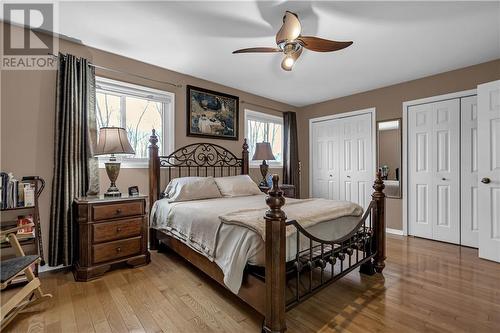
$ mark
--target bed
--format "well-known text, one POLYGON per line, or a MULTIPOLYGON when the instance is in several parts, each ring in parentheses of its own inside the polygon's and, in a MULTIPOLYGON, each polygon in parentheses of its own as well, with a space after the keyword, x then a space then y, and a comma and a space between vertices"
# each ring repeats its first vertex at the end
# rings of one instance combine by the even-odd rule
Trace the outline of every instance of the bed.
POLYGON ((379 173, 375 179, 372 200, 364 212, 346 203, 317 199, 301 200, 285 199, 278 185, 278 175, 273 176, 273 186, 267 195, 255 193, 247 196, 215 198, 171 203, 163 197, 163 184, 182 177, 216 177, 224 180, 248 173, 248 146, 245 140, 240 158, 221 146, 208 143, 196 143, 178 149, 168 156, 158 156, 158 139, 153 129, 150 139, 149 158, 150 246, 151 250, 167 248, 174 251, 219 283, 230 290, 264 316, 263 332, 282 332, 286 330, 285 312, 330 284, 357 268, 364 274, 381 273, 385 266, 385 204, 384 185, 379 173), (198 241, 190 230, 202 227, 211 230, 204 233, 205 241, 198 241), (324 218, 309 224, 303 223, 306 210, 324 218), (338 208, 343 214, 327 214, 338 208), (238 223, 248 219, 248 224, 238 223))

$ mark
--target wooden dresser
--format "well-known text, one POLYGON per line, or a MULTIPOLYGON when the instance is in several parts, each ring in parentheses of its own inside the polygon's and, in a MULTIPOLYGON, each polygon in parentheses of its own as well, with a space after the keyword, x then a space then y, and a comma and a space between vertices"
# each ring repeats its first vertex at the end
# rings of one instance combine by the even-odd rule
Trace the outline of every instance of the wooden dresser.
POLYGON ((150 263, 150 254, 147 247, 148 223, 148 217, 146 211, 146 196, 142 195, 131 197, 125 195, 119 198, 91 197, 83 197, 74 200, 75 221, 78 225, 76 232, 76 245, 75 249, 76 259, 73 269, 75 280, 80 281, 87 281, 99 277, 118 264, 126 264, 133 267, 144 265, 150 263))

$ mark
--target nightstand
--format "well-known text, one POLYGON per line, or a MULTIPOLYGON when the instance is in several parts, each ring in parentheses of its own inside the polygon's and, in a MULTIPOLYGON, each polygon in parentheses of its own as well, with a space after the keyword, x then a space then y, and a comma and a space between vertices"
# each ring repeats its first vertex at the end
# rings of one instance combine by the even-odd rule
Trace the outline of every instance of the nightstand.
MULTIPOLYGON (((296 198, 295 187, 295 185, 287 184, 281 184, 279 186, 282 191, 284 196, 290 198, 296 198)), ((269 192, 270 187, 260 186, 259 187, 259 188, 262 192, 267 194, 268 190, 269 192)))
POLYGON ((73 203, 77 227, 75 252, 77 257, 73 269, 74 278, 78 281, 88 281, 99 277, 119 264, 124 264, 133 267, 149 264, 150 260, 150 254, 147 247, 148 221, 146 210, 146 196, 142 195, 136 196, 124 196, 117 198, 112 198, 101 196, 76 198, 73 203))

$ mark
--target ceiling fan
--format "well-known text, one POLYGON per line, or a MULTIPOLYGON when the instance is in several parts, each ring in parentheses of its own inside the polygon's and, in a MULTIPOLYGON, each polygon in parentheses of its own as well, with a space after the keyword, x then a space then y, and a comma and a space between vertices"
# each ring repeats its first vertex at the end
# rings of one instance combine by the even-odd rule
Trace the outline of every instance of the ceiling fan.
POLYGON ((283 17, 283 25, 277 33, 276 36, 276 41, 277 47, 260 47, 246 48, 233 51, 232 54, 243 53, 268 53, 283 52, 285 55, 281 63, 282 70, 291 71, 296 61, 302 53, 303 48, 313 51, 320 52, 330 52, 343 49, 354 43, 351 41, 334 41, 312 36, 301 36, 301 24, 298 18, 298 15, 290 11, 286 11, 283 17))

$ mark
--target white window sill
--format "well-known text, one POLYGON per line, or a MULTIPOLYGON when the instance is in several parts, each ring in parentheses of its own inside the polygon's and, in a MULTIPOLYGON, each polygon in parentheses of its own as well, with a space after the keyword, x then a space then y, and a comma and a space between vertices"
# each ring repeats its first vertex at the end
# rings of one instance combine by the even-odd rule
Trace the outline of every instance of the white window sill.
MULTIPOLYGON (((145 169, 149 168, 149 164, 148 159, 144 160, 140 159, 142 160, 133 161, 129 160, 125 161, 121 161, 121 163, 120 167, 123 169, 129 169, 127 168, 134 169, 145 169)), ((105 168, 105 164, 103 164, 107 161, 101 161, 100 159, 99 163, 99 167, 100 169, 104 169, 105 168)))
MULTIPOLYGON (((270 169, 283 168, 283 164, 277 164, 279 163, 274 164, 268 163, 268 165, 270 169)), ((258 164, 250 163, 249 166, 252 169, 259 169, 261 164, 261 163, 258 164)))
MULTIPOLYGON (((124 169, 145 169, 149 168, 149 162, 147 159, 141 160, 143 159, 139 159, 135 161, 131 160, 121 161, 121 168, 124 169)), ((283 164, 281 163, 268 163, 269 168, 272 169, 276 169, 283 168, 283 164)), ((260 169, 260 167, 261 163, 256 164, 254 163, 250 163, 248 168, 255 169, 260 169)), ((105 164, 104 164, 106 161, 99 160, 99 166, 100 170, 105 168, 105 164)))

